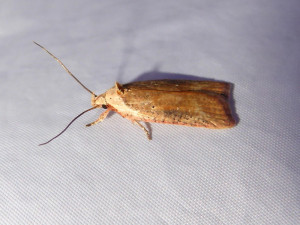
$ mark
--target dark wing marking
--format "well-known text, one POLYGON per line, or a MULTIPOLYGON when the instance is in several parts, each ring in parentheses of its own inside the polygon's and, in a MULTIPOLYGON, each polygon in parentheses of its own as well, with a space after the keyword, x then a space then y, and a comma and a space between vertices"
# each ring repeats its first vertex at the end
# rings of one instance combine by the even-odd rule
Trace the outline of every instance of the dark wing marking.
POLYGON ((127 84, 124 84, 123 87, 133 91, 134 90, 143 90, 148 89, 162 91, 204 91, 217 94, 222 95, 227 99, 230 93, 230 84, 225 82, 204 81, 184 80, 148 80, 150 81, 145 81, 135 82, 127 84))

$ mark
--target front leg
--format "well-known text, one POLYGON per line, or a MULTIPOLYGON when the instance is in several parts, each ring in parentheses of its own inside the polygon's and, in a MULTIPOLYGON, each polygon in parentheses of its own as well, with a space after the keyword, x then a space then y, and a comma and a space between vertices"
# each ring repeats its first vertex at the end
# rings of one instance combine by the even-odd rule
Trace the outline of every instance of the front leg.
POLYGON ((112 109, 110 106, 109 109, 108 107, 106 111, 105 111, 101 114, 100 114, 99 118, 95 121, 91 123, 86 125, 88 127, 96 124, 100 122, 106 118, 109 113, 112 109))

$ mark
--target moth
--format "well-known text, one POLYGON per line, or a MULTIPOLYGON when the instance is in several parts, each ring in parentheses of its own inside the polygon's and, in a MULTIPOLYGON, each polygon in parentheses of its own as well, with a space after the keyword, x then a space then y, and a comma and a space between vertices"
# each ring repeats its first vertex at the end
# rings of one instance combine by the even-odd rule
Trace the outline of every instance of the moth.
POLYGON ((91 108, 83 112, 73 119, 63 131, 53 138, 41 145, 47 144, 60 135, 81 115, 91 110, 98 108, 102 108, 106 109, 95 121, 86 125, 87 126, 94 125, 104 120, 111 111, 117 112, 123 117, 131 121, 143 129, 149 140, 151 139, 150 133, 139 121, 161 123, 182 125, 196 127, 202 127, 216 129, 230 128, 237 125, 231 112, 229 101, 231 87, 229 83, 225 82, 186 80, 153 80, 134 82, 126 84, 121 84, 115 81, 115 85, 103 94, 97 95, 81 83, 67 68, 59 59, 38 43, 33 42, 40 47, 53 57, 79 84, 91 94, 91 108))

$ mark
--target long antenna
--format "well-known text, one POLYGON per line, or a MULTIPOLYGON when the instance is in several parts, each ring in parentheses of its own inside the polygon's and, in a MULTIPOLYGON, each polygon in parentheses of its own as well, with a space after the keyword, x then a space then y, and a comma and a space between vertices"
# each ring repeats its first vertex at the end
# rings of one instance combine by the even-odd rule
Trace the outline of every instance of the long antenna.
POLYGON ((87 110, 85 110, 85 111, 81 113, 72 120, 60 133, 48 141, 44 143, 40 144, 39 145, 39 146, 47 144, 58 137, 66 131, 73 122, 85 113, 98 107, 96 106, 91 108, 87 110))
POLYGON ((93 93, 93 92, 80 82, 67 68, 60 60, 45 48, 41 45, 37 43, 34 40, 33 42, 44 50, 56 60, 64 69, 65 70, 67 71, 69 75, 73 77, 81 86, 93 95, 97 96, 93 93))

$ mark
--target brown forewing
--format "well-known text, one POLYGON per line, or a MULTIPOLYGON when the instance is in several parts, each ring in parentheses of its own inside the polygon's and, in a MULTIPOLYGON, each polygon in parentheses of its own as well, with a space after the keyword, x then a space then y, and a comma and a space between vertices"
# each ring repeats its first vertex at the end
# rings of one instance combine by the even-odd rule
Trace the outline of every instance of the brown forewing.
POLYGON ((201 81, 169 80, 158 80, 156 81, 150 81, 136 82, 123 85, 123 94, 121 94, 125 104, 135 111, 139 111, 137 120, 141 120, 151 122, 167 123, 210 128, 228 128, 234 126, 235 122, 232 116, 228 101, 228 97, 230 92, 230 84, 223 82, 201 81))

